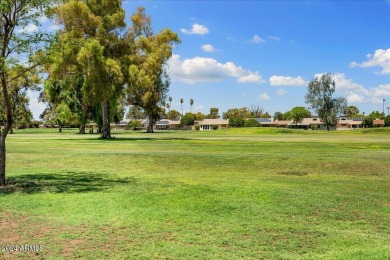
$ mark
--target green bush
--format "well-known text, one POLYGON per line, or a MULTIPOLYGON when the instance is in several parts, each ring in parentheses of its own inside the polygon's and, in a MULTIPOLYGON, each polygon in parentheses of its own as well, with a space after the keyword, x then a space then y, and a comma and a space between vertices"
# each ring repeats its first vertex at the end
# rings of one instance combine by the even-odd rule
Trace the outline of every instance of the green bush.
POLYGON ((200 129, 200 125, 195 125, 195 130, 199 131, 200 129))
POLYGON ((252 118, 247 120, 246 120, 244 124, 245 127, 260 127, 261 125, 256 119, 252 118))
POLYGON ((140 121, 137 120, 133 120, 128 123, 128 127, 131 129, 136 130, 142 127, 142 125, 140 121))
POLYGON ((245 123, 245 119, 244 118, 232 116, 232 117, 229 118, 229 126, 234 127, 243 127, 245 123))
POLYGON ((389 127, 390 125, 390 115, 387 115, 384 120, 385 125, 383 126, 389 127))
POLYGON ((192 126, 194 124, 195 118, 194 114, 188 113, 187 113, 181 118, 180 123, 180 125, 185 126, 192 126))
POLYGON ((219 129, 218 128, 218 125, 212 125, 212 129, 215 130, 219 129))

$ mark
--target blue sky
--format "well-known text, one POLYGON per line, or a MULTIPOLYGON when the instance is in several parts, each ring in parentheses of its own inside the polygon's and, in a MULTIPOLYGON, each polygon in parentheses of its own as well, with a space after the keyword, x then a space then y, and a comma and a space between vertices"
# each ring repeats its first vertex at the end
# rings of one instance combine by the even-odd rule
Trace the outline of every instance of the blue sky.
POLYGON ((350 104, 355 105, 363 112, 369 113, 373 110, 382 110, 382 100, 387 98, 385 105, 390 107, 390 1, 369 1, 128 1, 124 3, 127 14, 131 15, 138 6, 144 6, 151 17, 155 32, 167 27, 178 33, 183 42, 174 49, 174 55, 169 65, 171 80, 170 94, 173 99, 172 108, 180 111, 179 99, 184 98, 184 110, 189 110, 189 99, 193 98, 195 102, 193 110, 208 113, 210 107, 218 107, 221 113, 230 108, 254 105, 259 105, 272 114, 277 111, 285 112, 296 106, 306 106, 304 99, 308 82, 318 74, 328 72, 335 74, 337 95, 348 98, 350 104))
MULTIPOLYGON (((390 1, 370 0, 372 1, 124 1, 123 5, 126 11, 127 22, 138 6, 143 6, 152 18, 153 29, 155 33, 167 27, 178 33, 182 43, 175 48, 169 64, 171 83, 169 95, 173 98, 172 108, 181 111, 179 100, 183 98, 184 111, 189 111, 189 99, 194 99, 193 112, 209 113, 210 107, 219 107, 220 114, 230 108, 259 105, 272 114, 277 111, 285 112, 296 106, 306 106, 304 99, 308 82, 321 73, 333 73, 336 81, 336 95, 347 98, 350 105, 354 105, 367 114, 374 110, 382 111, 383 99, 386 107, 390 106, 390 1)), ((41 105, 31 100, 35 119, 41 105)))

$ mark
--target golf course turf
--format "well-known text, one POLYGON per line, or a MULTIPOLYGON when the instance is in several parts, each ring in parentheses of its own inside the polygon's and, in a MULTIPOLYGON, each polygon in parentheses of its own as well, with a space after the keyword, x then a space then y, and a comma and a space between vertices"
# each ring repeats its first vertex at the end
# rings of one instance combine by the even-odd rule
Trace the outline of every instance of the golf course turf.
POLYGON ((10 185, 0 188, 0 259, 63 259, 85 258, 90 259, 313 259, 390 259, 390 129, 385 128, 344 131, 311 131, 271 128, 239 128, 213 131, 162 131, 151 134, 134 131, 113 131, 113 140, 101 140, 97 134, 78 135, 75 129, 58 133, 56 129, 34 129, 18 130, 7 138, 7 179, 10 185), (37 245, 40 250, 11 250, 7 246, 37 245))

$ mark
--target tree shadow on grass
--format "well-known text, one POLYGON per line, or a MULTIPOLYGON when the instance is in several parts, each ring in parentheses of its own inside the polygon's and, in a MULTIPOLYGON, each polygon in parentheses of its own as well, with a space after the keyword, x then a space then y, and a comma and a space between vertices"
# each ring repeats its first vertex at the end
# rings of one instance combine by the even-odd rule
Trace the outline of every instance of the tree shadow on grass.
POLYGON ((87 172, 65 172, 67 173, 49 174, 26 174, 8 178, 7 186, 0 187, 0 195, 5 195, 15 193, 31 194, 47 192, 52 193, 76 193, 95 192, 108 190, 118 185, 136 185, 136 179, 131 177, 123 178, 116 177, 118 176, 99 173, 87 172))
MULTIPOLYGON (((87 141, 85 142, 91 141, 95 141, 99 140, 100 141, 111 142, 130 141, 185 141, 194 140, 194 138, 189 138, 169 137, 113 137, 110 139, 104 139, 100 137, 96 137, 98 138, 94 138, 78 139, 81 141, 87 141)), ((61 138, 63 139, 56 139, 54 140, 63 141, 70 141, 79 140, 77 139, 65 139, 61 138)))

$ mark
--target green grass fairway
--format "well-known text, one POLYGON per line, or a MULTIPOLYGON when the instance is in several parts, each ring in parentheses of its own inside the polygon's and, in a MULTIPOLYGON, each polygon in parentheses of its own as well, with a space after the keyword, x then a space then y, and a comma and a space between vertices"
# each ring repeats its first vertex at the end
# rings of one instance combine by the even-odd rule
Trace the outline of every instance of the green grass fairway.
POLYGON ((73 259, 77 258, 88 259, 390 259, 390 128, 332 132, 255 128, 222 130, 205 132, 193 131, 158 132, 154 134, 139 132, 114 132, 115 140, 101 140, 98 135, 77 135, 75 130, 65 130, 61 135, 53 129, 17 131, 7 139, 7 175, 10 185, 0 189, 0 259, 73 259), (43 245, 43 252, 6 252, 4 245, 43 245))

